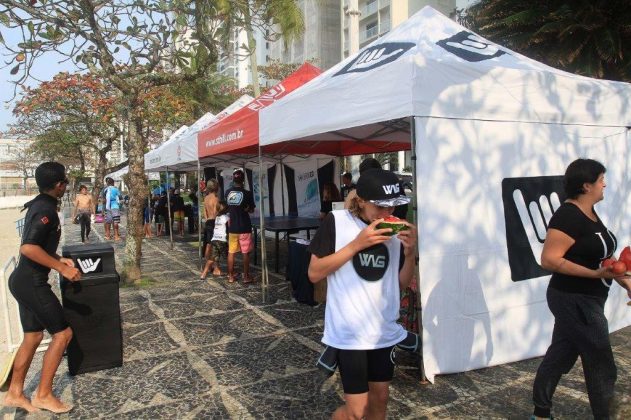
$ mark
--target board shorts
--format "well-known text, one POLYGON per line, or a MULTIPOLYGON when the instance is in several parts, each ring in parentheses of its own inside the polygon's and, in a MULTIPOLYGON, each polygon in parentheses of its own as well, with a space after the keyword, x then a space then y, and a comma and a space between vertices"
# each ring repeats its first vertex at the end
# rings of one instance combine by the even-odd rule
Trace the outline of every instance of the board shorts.
POLYGON ((184 221, 185 217, 185 212, 182 210, 177 210, 179 211, 174 211, 174 215, 173 217, 174 221, 184 221))
POLYGON ((254 249, 254 245, 252 237, 252 233, 229 233, 228 248, 228 253, 236 253, 240 252, 245 254, 250 252, 254 249))
POLYGON ((218 263, 223 256, 224 259, 227 255, 228 246, 227 242, 218 240, 212 240, 210 244, 211 244, 211 253, 213 261, 218 263))
POLYGON ((106 210, 105 221, 105 223, 110 224, 114 223, 115 224, 121 223, 120 222, 120 209, 108 209, 110 210, 106 210))

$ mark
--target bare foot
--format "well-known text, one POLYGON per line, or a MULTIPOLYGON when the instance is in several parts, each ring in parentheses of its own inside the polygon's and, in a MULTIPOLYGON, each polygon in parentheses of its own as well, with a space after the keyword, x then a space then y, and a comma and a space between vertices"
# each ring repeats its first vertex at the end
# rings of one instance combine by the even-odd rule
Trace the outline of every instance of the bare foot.
POLYGON ((35 395, 33 395, 32 400, 32 405, 37 408, 47 410, 57 414, 65 413, 71 411, 73 408, 73 406, 62 402, 53 395, 51 394, 48 396, 43 398, 39 398, 35 395))
POLYGON ((32 404, 22 393, 19 397, 14 397, 7 394, 4 400, 4 406, 7 407, 21 408, 25 410, 29 413, 34 413, 40 410, 32 404))
POLYGON ((212 273, 214 276, 218 276, 222 275, 221 270, 219 268, 215 268, 212 273))
POLYGON ((120 241, 121 239, 121 237, 119 236, 117 236, 113 239, 116 241, 120 241))
POLYGON ((205 269, 201 274, 200 276, 200 280, 202 280, 206 279, 206 277, 208 273, 205 269))

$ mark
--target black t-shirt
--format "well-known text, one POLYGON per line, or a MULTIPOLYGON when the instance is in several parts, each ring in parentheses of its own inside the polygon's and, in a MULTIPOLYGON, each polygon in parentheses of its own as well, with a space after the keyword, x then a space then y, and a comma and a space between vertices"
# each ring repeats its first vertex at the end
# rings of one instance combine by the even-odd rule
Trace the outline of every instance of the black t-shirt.
MULTIPOLYGON (((610 257, 614 253, 617 243, 616 238, 604 225, 598 216, 596 223, 585 215, 576 205, 569 203, 563 203, 552 216, 548 227, 561 231, 575 240, 574 244, 570 247, 564 256, 567 260, 591 269, 597 269, 603 259, 610 257)), ((603 280, 566 275, 554 272, 551 278, 550 287, 567 292, 584 294, 602 297, 607 297, 612 280, 603 280)))
MULTIPOLYGON (((22 236, 22 245, 27 244, 38 245, 47 253, 52 256, 55 256, 61 235, 61 228, 59 218, 57 214, 57 200, 53 197, 47 194, 41 193, 25 205, 28 210, 25 217, 24 228, 22 236)), ((37 263, 22 255, 21 255, 18 267, 25 265, 36 270, 46 275, 51 269, 37 263)))
MULTIPOLYGON (((324 218, 319 228, 316 232, 308 247, 308 251, 319 258, 322 258, 335 253, 335 244, 336 240, 335 229, 335 218, 333 214, 329 213, 324 218)), ((399 265, 399 272, 401 269, 405 261, 403 245, 401 245, 401 251, 399 265)), ((360 218, 368 227, 368 223, 360 218)))
POLYGON ((332 201, 323 201, 325 200, 321 201, 321 207, 320 212, 323 213, 327 214, 332 211, 332 201))
POLYGON ((171 210, 172 211, 182 211, 185 209, 184 202, 183 198, 179 195, 175 195, 172 197, 171 210))
POLYGON ((343 185, 340 190, 342 197, 342 198, 344 201, 347 197, 350 191, 351 191, 356 188, 355 184, 352 184, 352 182, 349 186, 343 185))
POLYGON ((236 186, 227 190, 225 195, 230 217, 229 233, 250 233, 252 229, 251 221, 249 213, 254 210, 255 206, 254 202, 253 195, 250 191, 246 190, 242 187, 236 187, 236 186))

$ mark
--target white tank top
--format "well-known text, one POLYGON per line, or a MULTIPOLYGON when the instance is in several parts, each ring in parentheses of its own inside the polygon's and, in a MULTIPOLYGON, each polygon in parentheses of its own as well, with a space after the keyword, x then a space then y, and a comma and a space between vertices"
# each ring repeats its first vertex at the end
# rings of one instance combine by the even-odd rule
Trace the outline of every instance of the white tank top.
POLYGON ((226 242, 227 240, 226 230, 226 226, 229 220, 229 216, 226 214, 215 217, 215 223, 212 240, 226 242))
MULTIPOLYGON (((399 267, 401 244, 399 238, 393 237, 385 243, 361 251, 336 271, 327 277, 327 295, 323 343, 339 349, 360 350, 378 349, 391 346, 403 340, 407 334, 403 327, 396 322, 399 317, 400 296, 399 287, 399 267)), ((348 210, 336 210, 331 212, 335 219, 335 248, 336 252, 352 241, 366 225, 363 221, 352 216, 348 210)))

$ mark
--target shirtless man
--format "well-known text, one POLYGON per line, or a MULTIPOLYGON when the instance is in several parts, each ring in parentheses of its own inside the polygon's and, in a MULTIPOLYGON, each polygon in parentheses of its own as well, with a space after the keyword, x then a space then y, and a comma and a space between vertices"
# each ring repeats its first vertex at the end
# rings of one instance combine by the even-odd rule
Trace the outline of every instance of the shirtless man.
POLYGON ((91 231, 91 215, 94 214, 94 207, 91 194, 88 194, 87 186, 81 185, 78 193, 75 199, 74 204, 73 220, 76 220, 77 216, 79 216, 79 222, 81 226, 81 240, 83 244, 89 239, 89 235, 91 231))
MULTIPOLYGON (((203 203, 203 211, 202 215, 205 220, 204 237, 204 255, 207 260, 211 258, 211 242, 213 235, 215 225, 215 221, 217 213, 217 204, 219 201, 218 195, 217 195, 219 187, 217 180, 213 179, 208 179, 206 186, 206 196, 203 203)), ((208 270, 204 270, 200 277, 201 279, 205 279, 208 270)))

